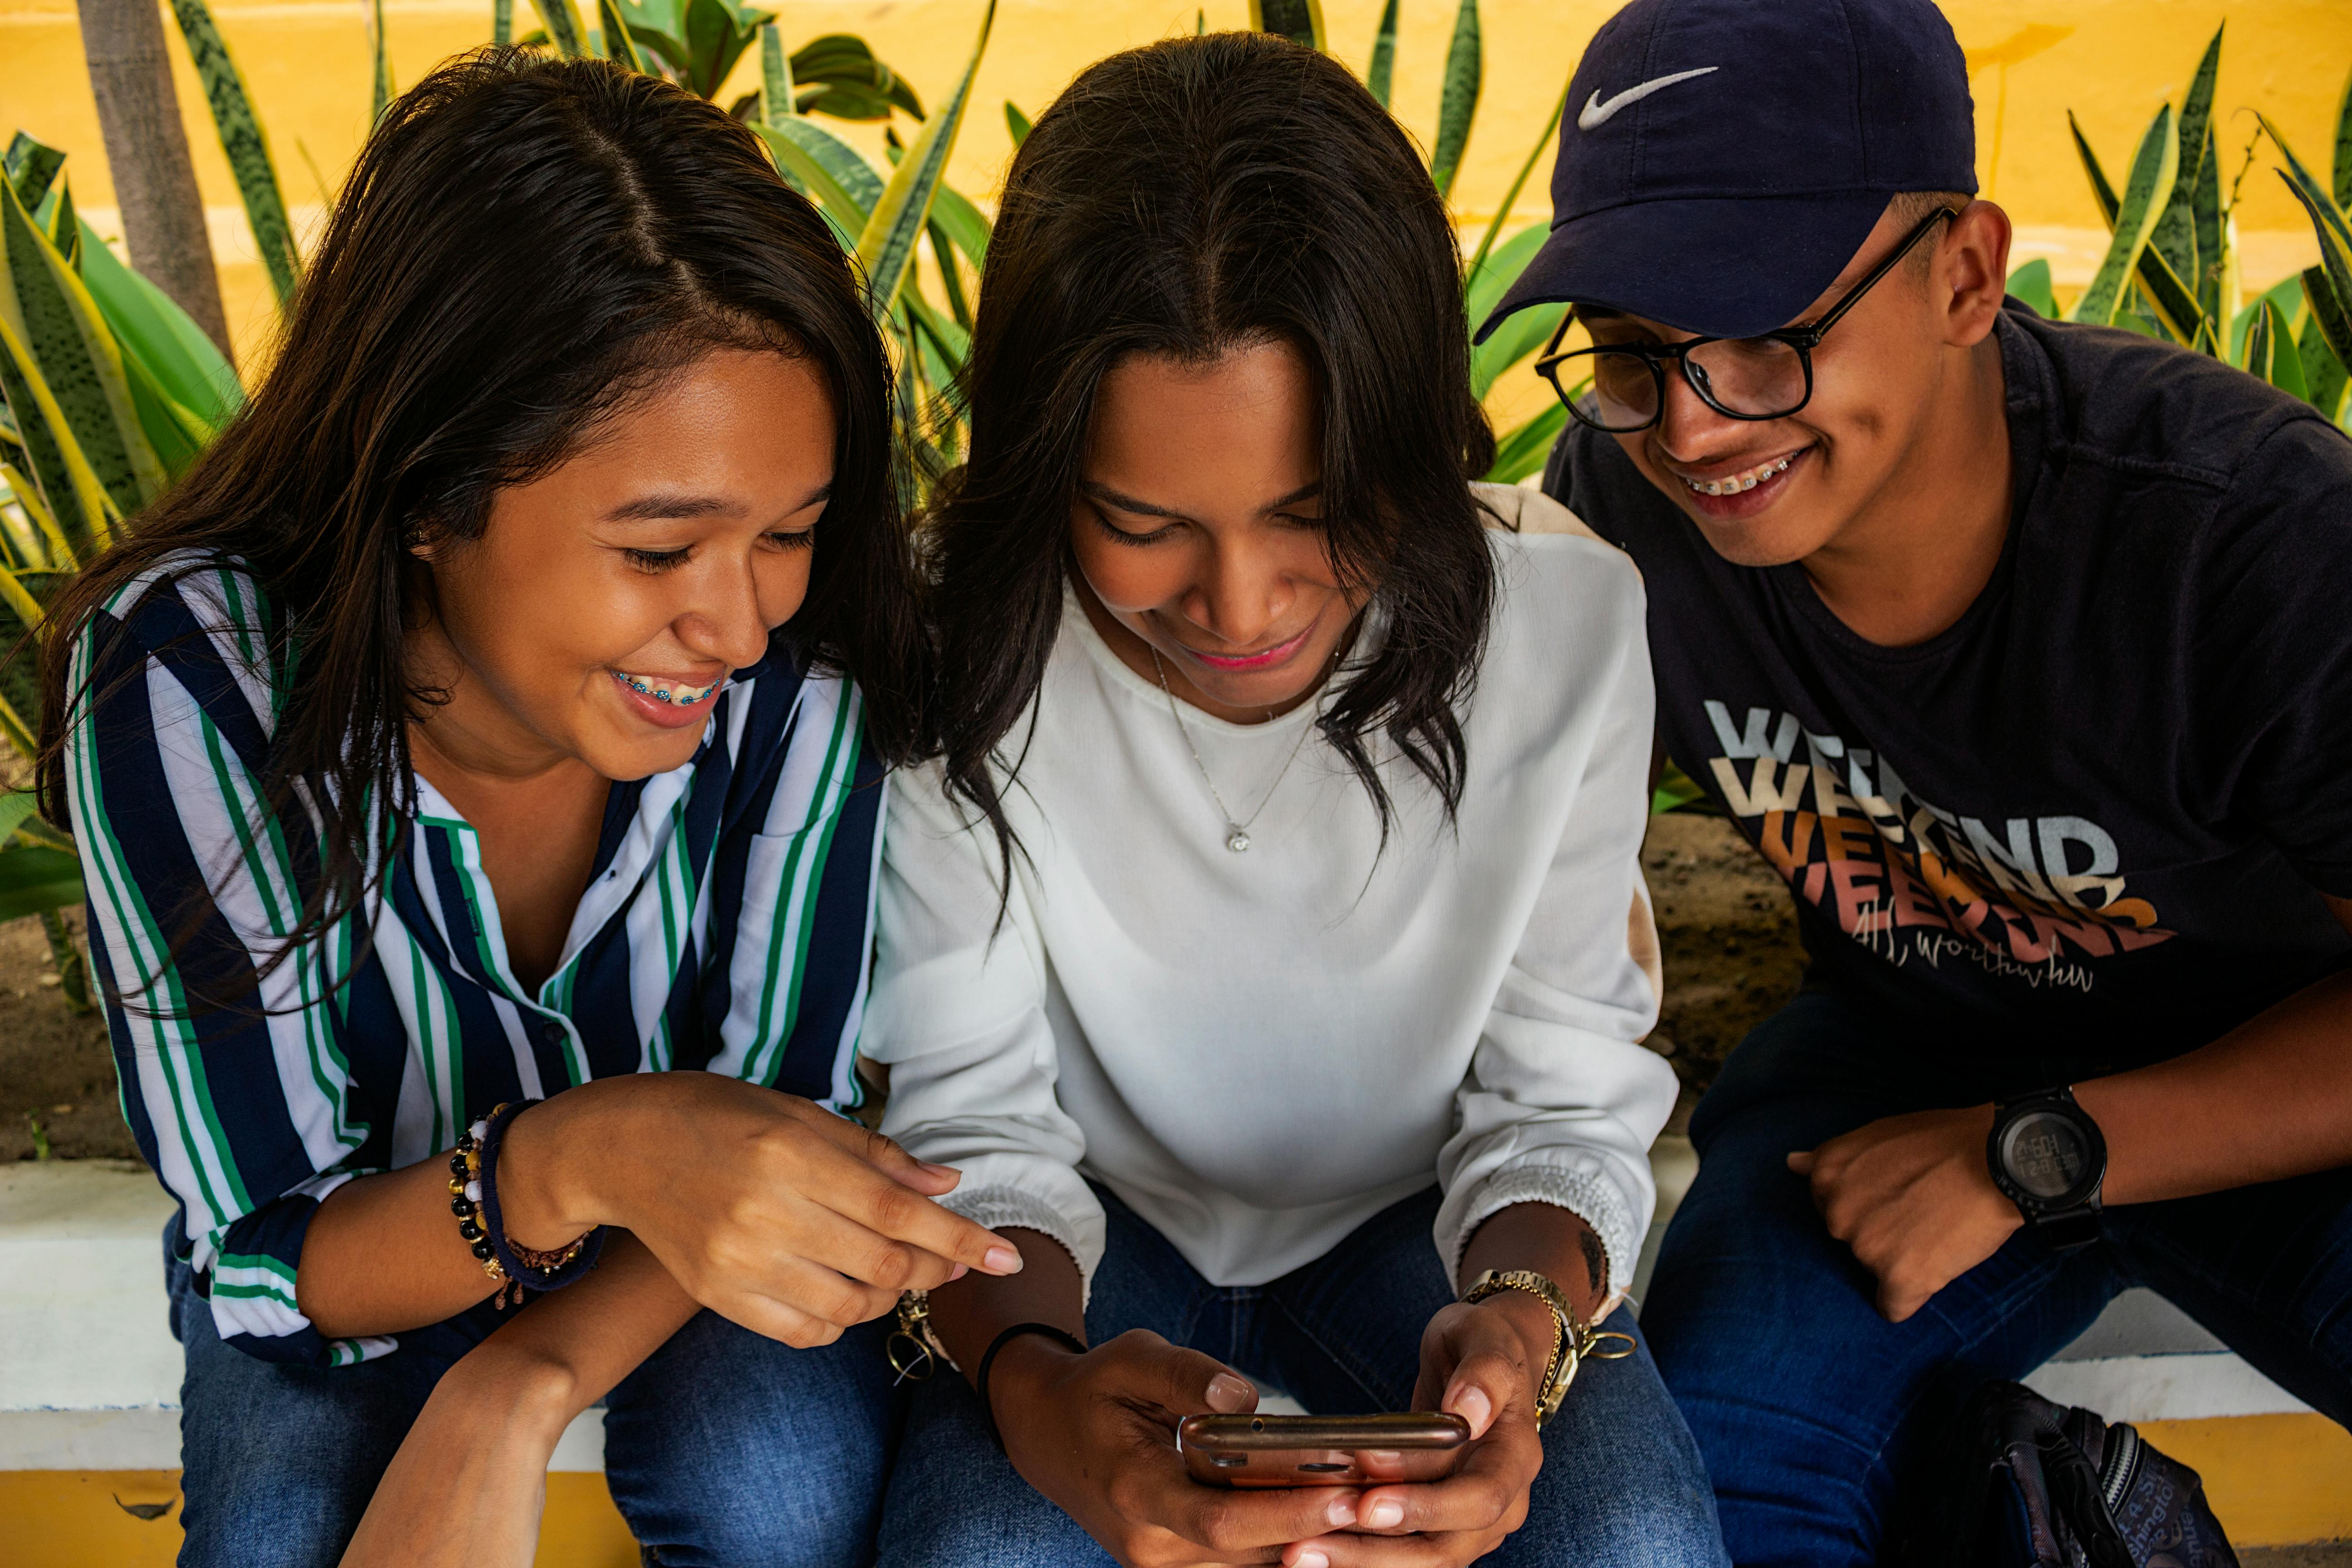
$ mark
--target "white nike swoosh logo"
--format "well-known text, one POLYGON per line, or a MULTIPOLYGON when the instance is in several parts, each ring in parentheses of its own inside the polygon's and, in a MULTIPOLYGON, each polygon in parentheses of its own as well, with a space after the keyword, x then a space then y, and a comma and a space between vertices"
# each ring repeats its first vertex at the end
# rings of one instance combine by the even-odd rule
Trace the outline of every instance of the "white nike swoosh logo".
POLYGON ((1597 89, 1577 117, 1577 126, 1581 131, 1589 132, 1603 124, 1625 107, 1669 86, 1711 73, 1720 68, 1707 67, 1671 74, 1646 81, 1625 90, 1603 101, 1597 89))

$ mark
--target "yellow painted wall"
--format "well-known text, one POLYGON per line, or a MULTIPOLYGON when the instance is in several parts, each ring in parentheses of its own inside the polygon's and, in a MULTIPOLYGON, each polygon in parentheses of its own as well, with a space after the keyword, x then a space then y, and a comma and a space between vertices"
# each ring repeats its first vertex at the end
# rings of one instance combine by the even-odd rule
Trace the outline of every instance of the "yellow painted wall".
MULTIPOLYGON (((2320 1415, 2301 1414, 2143 1423, 2140 1429, 2158 1448, 2199 1471, 2217 1516, 2238 1546, 2278 1545, 2352 1537, 2352 1436, 2320 1415)), ((169 1568, 180 1542, 177 1472, 0 1472, 0 1568, 169 1568), (143 1521, 126 1510, 124 1504, 163 1511, 143 1521)), ((537 1563, 542 1568, 631 1568, 638 1554, 600 1474, 552 1474, 537 1563)))
MULTIPOLYGON (((1946 0, 1958 37, 1977 62, 1980 178, 2021 225, 2021 255, 2051 254, 2062 277, 2086 275, 2104 237, 2065 132, 2070 106, 2112 170, 2122 165, 2158 100, 2180 92, 2212 27, 2229 18, 2217 119, 2227 168, 2235 171, 2259 108, 2280 124, 2308 161, 2325 167, 2336 109, 2352 68, 2352 0, 1946 0)), ((364 0, 213 0, 269 133, 289 204, 316 205, 351 160, 365 128, 368 91, 364 0)), ((998 106, 1009 96, 1034 114, 1083 64, 1114 49, 1192 28, 1196 6, 1182 0, 1003 0, 951 177, 976 197, 992 192, 1011 148, 998 106)), ((1466 223, 1489 218, 1591 31, 1615 8, 1615 0, 1484 0, 1486 80, 1481 112, 1455 197, 1466 223)), ((109 208, 112 198, 70 0, 0 0, 0 133, 17 126, 70 153, 75 195, 85 208, 109 208)), ((981 0, 770 0, 792 41, 835 30, 856 31, 933 99, 951 82, 970 47, 981 0)), ((180 91, 239 342, 257 344, 271 313, 230 179, 175 32, 167 24, 180 68, 180 91)), ((446 55, 488 38, 490 0, 384 0, 396 81, 409 84, 446 55)), ((1394 99, 1404 121, 1426 140, 1432 130, 1454 0, 1403 0, 1394 99)), ((2241 221, 2246 281, 2263 285, 2312 260, 2307 232, 2276 176, 2260 168, 2248 180, 2241 221)), ((1360 69, 1377 22, 1381 0, 1324 0, 1335 50, 1360 69)), ((1211 0, 1202 8, 1211 28, 1245 26, 1246 0, 1211 0)), ((1518 212, 1530 221, 1548 215, 1548 152, 1518 212)), ((851 130, 878 158, 879 127, 851 130)), ((755 62, 746 58, 735 87, 749 89, 755 62)), ((518 0, 522 27, 533 25, 527 0, 518 0)))

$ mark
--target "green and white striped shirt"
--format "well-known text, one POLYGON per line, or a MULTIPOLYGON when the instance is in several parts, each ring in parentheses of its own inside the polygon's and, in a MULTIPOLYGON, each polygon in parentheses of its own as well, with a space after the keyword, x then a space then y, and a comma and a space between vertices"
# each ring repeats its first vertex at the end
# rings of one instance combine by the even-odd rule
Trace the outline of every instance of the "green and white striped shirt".
POLYGON ((697 754, 677 771, 612 786, 593 871, 555 973, 533 993, 514 979, 476 832, 425 781, 377 896, 255 983, 314 887, 319 850, 309 814, 264 812, 261 784, 283 685, 270 606, 238 566, 184 560, 127 586, 84 629, 75 647, 70 689, 93 693, 68 752, 68 795, 88 880, 93 958, 105 983, 124 1113, 144 1155, 180 1205, 168 1242, 194 1268, 224 1341, 264 1358, 333 1365, 390 1352, 394 1339, 327 1342, 300 1313, 294 1287, 303 1237, 320 1199, 352 1175, 403 1167, 446 1151, 467 1121, 503 1100, 546 1096, 597 1077, 704 1066, 846 1110, 859 1099, 853 1058, 866 989, 884 773, 862 742, 859 693, 841 678, 809 672, 783 639, 719 693, 697 754))

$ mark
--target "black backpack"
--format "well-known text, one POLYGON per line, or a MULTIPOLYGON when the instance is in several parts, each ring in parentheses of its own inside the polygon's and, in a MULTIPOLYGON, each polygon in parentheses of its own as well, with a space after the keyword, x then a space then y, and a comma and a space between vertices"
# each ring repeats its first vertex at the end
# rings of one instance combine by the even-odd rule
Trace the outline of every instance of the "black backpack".
POLYGON ((2197 1473, 2156 1450, 2128 1423, 2109 1424, 2089 1409, 2062 1407, 2015 1383, 1993 1382, 1979 1387, 1963 1411, 1922 1513, 1913 1560, 1927 1568, 2240 1568, 2237 1558, 2204 1497, 2197 1473))

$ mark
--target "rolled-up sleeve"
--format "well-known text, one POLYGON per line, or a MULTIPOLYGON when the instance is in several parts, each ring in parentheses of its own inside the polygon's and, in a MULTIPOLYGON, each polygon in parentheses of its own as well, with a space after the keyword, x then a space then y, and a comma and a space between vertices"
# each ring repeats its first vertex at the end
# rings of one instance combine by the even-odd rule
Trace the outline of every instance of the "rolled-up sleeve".
POLYGON ((890 1092, 882 1130, 919 1158, 958 1168, 963 1180, 942 1204, 989 1228, 1023 1227, 1046 1234, 1069 1251, 1089 1284, 1104 1248, 1104 1211, 1076 1168, 1086 1151, 1084 1134, 1056 1101, 1056 1045, 1045 1011, 1046 962, 1021 878, 1013 876, 1009 900, 1001 898, 1001 867, 992 833, 971 826, 947 795, 935 764, 898 775, 891 795, 879 902, 875 983, 861 1048, 890 1069, 890 1092))
POLYGON ((1627 1288, 1656 1198, 1646 1152, 1674 1110, 1678 1086, 1669 1064, 1639 1043, 1656 1022, 1659 1002, 1649 908, 1638 861, 1647 818, 1654 697, 1643 629, 1642 594, 1628 564, 1622 653, 1604 685, 1606 699, 1550 866, 1457 1095, 1457 1130, 1441 1150, 1438 1175, 1444 1194, 1433 1235, 1452 1276, 1477 1225, 1506 1207, 1534 1201, 1576 1213, 1596 1232, 1605 1250, 1612 1291, 1627 1288))
POLYGON ((393 1341, 327 1341, 300 1311, 295 1284, 305 1233, 320 1200, 354 1173, 348 1163, 368 1132, 350 1120, 349 1075, 338 1044, 329 942, 311 942, 271 965, 299 918, 315 855, 306 824, 269 813, 260 781, 271 708, 250 607, 250 584, 226 573, 205 572, 121 601, 95 616, 76 645, 68 689, 87 695, 66 752, 67 792, 88 890, 92 957, 102 984, 126 1115, 143 1155, 181 1206, 177 1235, 224 1342, 261 1358, 324 1366, 349 1363, 391 1349, 393 1341))

